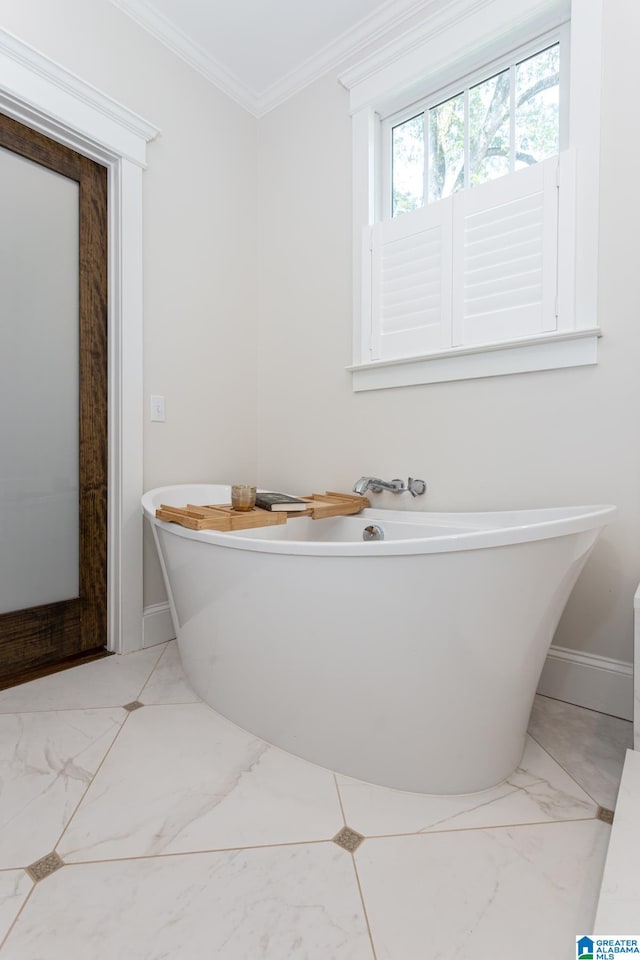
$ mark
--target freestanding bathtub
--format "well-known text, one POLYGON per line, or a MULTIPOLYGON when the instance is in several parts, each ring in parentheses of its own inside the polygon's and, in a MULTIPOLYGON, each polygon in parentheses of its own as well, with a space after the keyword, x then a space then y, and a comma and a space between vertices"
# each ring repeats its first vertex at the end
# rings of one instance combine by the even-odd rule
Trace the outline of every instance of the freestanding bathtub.
POLYGON ((439 794, 469 793, 490 787, 511 775, 521 759, 530 710, 550 642, 572 588, 601 530, 616 508, 595 506, 463 514, 367 509, 355 516, 328 519, 290 518, 286 524, 236 532, 194 531, 154 518, 158 505, 212 504, 230 502, 229 485, 187 485, 154 489, 143 497, 143 510, 151 523, 165 579, 184 670, 195 691, 215 710, 250 732, 294 754, 355 778, 405 790, 439 794), (382 541, 362 542, 363 528, 375 522, 385 533, 382 541))

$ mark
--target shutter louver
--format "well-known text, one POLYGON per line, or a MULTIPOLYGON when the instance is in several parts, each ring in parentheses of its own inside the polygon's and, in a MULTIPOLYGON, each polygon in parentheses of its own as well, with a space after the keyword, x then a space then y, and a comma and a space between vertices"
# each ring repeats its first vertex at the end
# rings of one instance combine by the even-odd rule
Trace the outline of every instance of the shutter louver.
POLYGON ((453 345, 468 345, 516 339, 556 329, 555 309, 557 262, 557 194, 556 181, 557 157, 553 159, 457 195, 454 201, 454 242, 453 345))
POLYGON ((443 318, 449 337, 450 323, 450 267, 451 201, 444 201, 379 224, 373 228, 371 242, 372 272, 372 358, 384 360, 427 353, 443 347, 443 318))

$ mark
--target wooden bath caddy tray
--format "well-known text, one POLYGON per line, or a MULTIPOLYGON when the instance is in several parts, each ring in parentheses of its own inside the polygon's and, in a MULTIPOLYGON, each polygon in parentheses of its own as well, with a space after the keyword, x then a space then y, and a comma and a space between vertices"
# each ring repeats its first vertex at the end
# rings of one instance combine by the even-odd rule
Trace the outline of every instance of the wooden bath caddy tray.
POLYGON ((304 516, 314 519, 324 519, 335 516, 355 514, 370 506, 369 499, 359 495, 345 494, 328 491, 324 494, 315 494, 299 498, 309 501, 309 509, 293 512, 264 510, 256 507, 249 511, 234 511, 230 504, 202 505, 204 506, 188 504, 184 507, 161 505, 156 511, 156 518, 169 522, 174 522, 193 530, 214 530, 223 531, 240 530, 286 523, 288 519, 304 516))

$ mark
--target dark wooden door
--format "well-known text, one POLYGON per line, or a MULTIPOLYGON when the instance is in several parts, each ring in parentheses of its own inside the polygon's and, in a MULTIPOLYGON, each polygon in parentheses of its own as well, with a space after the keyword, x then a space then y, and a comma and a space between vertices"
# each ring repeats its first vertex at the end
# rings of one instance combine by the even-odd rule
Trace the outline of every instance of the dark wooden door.
MULTIPOLYGON (((3 158, 9 169, 20 159, 38 167, 28 169, 29 175, 67 179, 61 184, 73 197, 70 217, 77 235, 70 257, 72 275, 77 257, 76 315, 68 320, 75 340, 71 364, 77 368, 77 386, 68 387, 73 397, 73 421, 68 424, 70 442, 74 445, 72 508, 75 512, 71 548, 63 536, 59 544, 46 542, 50 535, 43 530, 42 548, 21 544, 20 551, 26 570, 42 565, 41 549, 63 562, 65 550, 74 570, 74 586, 62 598, 25 607, 12 610, 11 590, 0 611, 0 688, 106 653, 107 631, 107 393, 108 376, 107 333, 107 170, 102 166, 10 118, 0 115, 0 151, 8 151, 3 158)), ((3 489, 15 489, 16 482, 1 484, 12 472, 10 451, 22 442, 30 461, 37 462, 37 451, 29 448, 28 426, 20 438, 20 408, 0 411, 0 501, 3 489), (3 445, 3 417, 6 438, 3 445)), ((5 572, 14 573, 22 581, 23 573, 11 568, 13 547, 6 534, 8 526, 20 526, 11 520, 11 497, 0 503, 0 554, 5 572)), ((7 304, 0 289, 0 345, 14 342, 20 331, 13 300, 7 304)), ((34 376, 22 343, 15 364, 5 355, 13 379, 23 366, 25 375, 34 376)), ((35 267, 28 284, 38 285, 47 271, 46 246, 43 266, 35 267)), ((21 510, 30 510, 30 492, 18 492, 21 510)), ((54 319, 47 315, 47 337, 55 341, 54 319)), ((1 230, 11 232, 10 219, 0 211, 1 230)), ((20 222, 20 209, 12 209, 13 223, 20 222)), ((55 292, 56 276, 45 278, 55 292)), ((24 227, 28 252, 30 242, 28 225, 24 227)), ((11 206, 11 194, 5 194, 5 206, 11 206)), ((37 401, 46 409, 46 394, 37 401)), ((51 512, 58 509, 52 496, 51 512)), ((36 509, 43 509, 41 496, 36 509)))

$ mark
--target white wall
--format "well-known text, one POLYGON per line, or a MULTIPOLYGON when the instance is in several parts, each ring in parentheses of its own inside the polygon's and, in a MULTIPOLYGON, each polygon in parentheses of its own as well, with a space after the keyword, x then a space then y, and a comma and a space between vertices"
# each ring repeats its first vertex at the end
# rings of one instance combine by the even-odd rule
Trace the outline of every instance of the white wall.
MULTIPOLYGON (((144 176, 144 383, 144 488, 173 482, 252 478, 256 468, 255 230, 256 216, 256 120, 136 25, 107 0, 13 0, 0 5, 0 26, 161 128, 161 136, 148 147, 148 168, 144 176), (149 423, 149 394, 166 395, 167 423, 149 423)), ((163 601, 165 596, 154 549, 145 543, 145 605, 163 601)))
POLYGON ((425 501, 405 505, 438 510, 491 509, 600 502, 617 503, 620 513, 599 542, 562 618, 555 644, 628 662, 632 660, 632 598, 640 576, 640 445, 637 441, 640 412, 640 336, 636 225, 640 212, 638 191, 620 188, 634 182, 634 160, 640 147, 640 132, 632 111, 621 109, 621 91, 637 89, 640 73, 632 38, 639 35, 640 13, 624 0, 607 0, 605 6, 600 253, 600 321, 603 331, 599 366, 354 394, 345 368, 351 361, 351 145, 347 94, 332 75, 322 79, 259 121, 261 381, 260 385, 259 480, 262 485, 298 490, 348 489, 361 474, 425 478, 430 486, 425 501))

